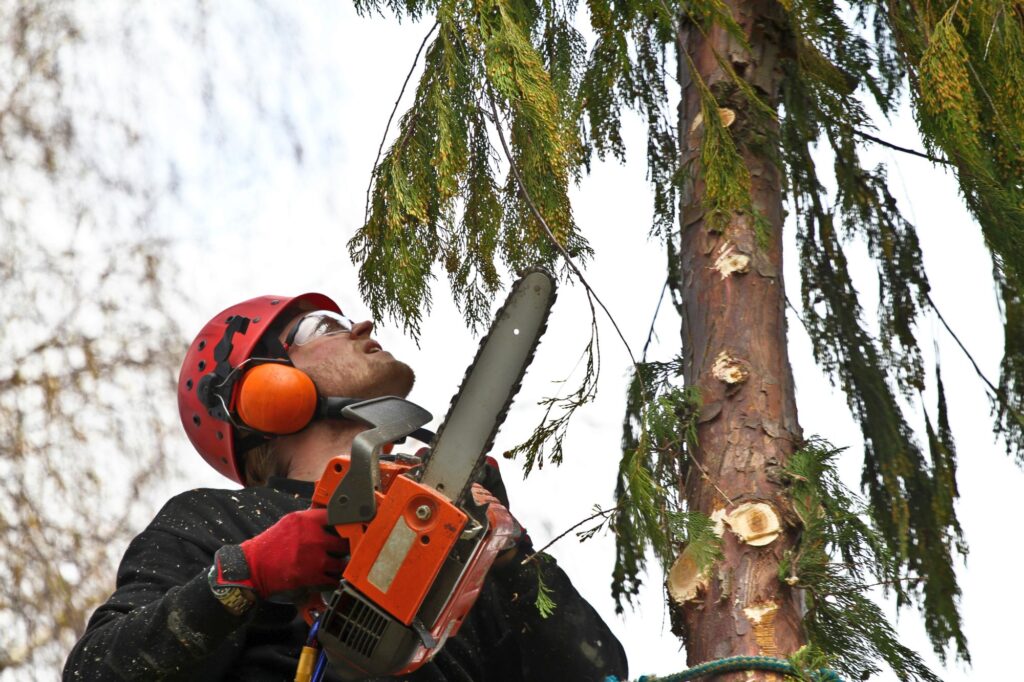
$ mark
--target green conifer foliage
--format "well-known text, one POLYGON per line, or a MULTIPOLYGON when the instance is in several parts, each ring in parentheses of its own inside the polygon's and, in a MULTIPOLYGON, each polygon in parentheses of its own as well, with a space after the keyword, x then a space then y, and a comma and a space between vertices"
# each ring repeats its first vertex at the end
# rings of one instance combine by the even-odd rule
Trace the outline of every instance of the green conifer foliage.
MULTIPOLYGON (((586 14, 594 39, 588 47, 578 29, 576 0, 357 0, 362 14, 390 11, 401 17, 434 16, 437 22, 414 97, 390 148, 374 171, 370 215, 349 246, 360 267, 360 288, 376 317, 391 316, 416 335, 437 265, 445 272, 469 325, 482 323, 502 277, 496 258, 511 272, 536 263, 554 266, 563 251, 581 262, 591 253, 583 229, 575 222, 567 191, 597 157, 625 158, 620 126, 624 110, 635 110, 648 124, 647 158, 654 197, 653 234, 665 241, 670 278, 678 280, 676 208, 682 188, 698 179, 704 183, 704 216, 708 229, 718 229, 737 211, 759 218, 750 200, 750 179, 738 149, 756 149, 783 169, 787 206, 795 216, 804 318, 819 365, 844 392, 864 435, 863 486, 887 559, 886 571, 901 602, 919 601, 935 651, 968 655, 958 612, 954 557, 967 552, 955 514, 956 459, 939 378, 938 418, 916 436, 899 400, 919 403, 928 378, 914 330, 932 306, 915 226, 902 217, 882 167, 864 167, 858 151, 875 140, 865 102, 871 101, 887 116, 908 96, 929 157, 954 169, 963 195, 991 251, 1005 318, 1005 352, 999 386, 990 386, 995 428, 1019 462, 1024 460, 1024 99, 1024 7, 1019 0, 940 0, 928 3, 815 0, 784 0, 782 99, 776 112, 718 55, 732 82, 707 87, 677 42, 682 24, 705 32, 717 26, 743 47, 745 38, 722 0, 589 0, 586 14), (676 73, 687 73, 699 91, 705 131, 694 167, 681 168, 677 124, 668 85, 676 73), (870 332, 843 253, 845 242, 863 239, 879 273, 878 338, 870 332), (748 117, 777 117, 778 126, 747 126, 762 137, 740 140, 719 117, 719 101, 746 105, 748 117), (810 153, 815 144, 827 147, 835 158, 829 183, 810 153)), ((619 546, 613 591, 624 599, 635 593, 648 545, 663 559, 701 529, 678 522, 685 510, 675 491, 686 466, 686 418, 700 399, 656 379, 666 373, 650 364, 638 366, 629 397, 615 523, 619 546)), ((528 468, 543 463, 542 450, 550 439, 558 461, 567 417, 548 417, 540 430, 521 449, 528 468)), ((592 336, 587 378, 567 408, 592 396, 596 343, 592 336)), ((760 219, 760 230, 782 229, 760 219)))
POLYGON ((668 569, 683 546, 688 548, 700 571, 706 568, 719 556, 720 539, 714 534, 712 521, 703 514, 687 511, 679 492, 689 466, 688 451, 696 441, 696 430, 701 404, 698 390, 691 388, 681 389, 672 384, 681 369, 680 361, 668 362, 644 362, 637 365, 629 388, 623 430, 623 453, 616 485, 616 513, 610 521, 616 536, 616 560, 611 591, 619 611, 638 593, 649 547, 663 568, 668 569))
MULTIPOLYGON (((784 557, 779 568, 780 579, 805 589, 808 603, 805 624, 808 634, 808 651, 825 653, 825 661, 816 661, 815 668, 825 665, 838 669, 850 679, 865 679, 879 671, 878 663, 884 662, 903 680, 939 681, 917 654, 903 645, 879 608, 866 594, 869 577, 876 585, 901 590, 898 562, 888 551, 884 538, 866 523, 864 503, 837 479, 832 461, 840 452, 825 441, 811 440, 795 453, 787 464, 783 475, 789 484, 795 510, 804 528, 798 549, 784 557)), ((808 656, 808 652, 799 652, 798 658, 808 656)))

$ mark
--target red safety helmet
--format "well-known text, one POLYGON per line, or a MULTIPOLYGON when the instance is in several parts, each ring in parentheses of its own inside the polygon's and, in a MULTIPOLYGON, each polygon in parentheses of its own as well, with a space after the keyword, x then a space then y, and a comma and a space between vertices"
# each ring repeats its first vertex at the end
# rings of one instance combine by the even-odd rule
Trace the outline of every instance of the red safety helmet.
POLYGON ((222 408, 213 406, 209 384, 223 386, 229 374, 251 359, 258 357, 287 361, 287 356, 277 337, 291 316, 302 310, 328 310, 341 314, 340 308, 331 298, 318 293, 307 293, 296 297, 265 296, 254 298, 227 308, 208 322, 193 341, 185 357, 178 381, 178 402, 180 418, 190 440, 202 457, 216 470, 237 483, 245 484, 241 457, 242 453, 268 439, 266 433, 239 427, 230 415, 235 406, 235 396, 229 389, 227 404, 221 401, 222 408))

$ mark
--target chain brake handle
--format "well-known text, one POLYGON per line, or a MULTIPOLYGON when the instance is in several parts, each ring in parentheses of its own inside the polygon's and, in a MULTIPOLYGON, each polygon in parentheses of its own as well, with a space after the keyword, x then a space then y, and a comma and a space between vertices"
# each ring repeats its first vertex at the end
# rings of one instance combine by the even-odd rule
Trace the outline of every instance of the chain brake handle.
POLYGON ((376 503, 375 492, 380 490, 379 455, 384 445, 407 436, 431 420, 432 416, 428 411, 412 402, 393 396, 386 396, 346 406, 341 413, 343 417, 367 424, 372 428, 357 435, 352 444, 350 468, 333 492, 326 506, 328 523, 333 526, 355 523, 368 523, 376 514, 376 503))

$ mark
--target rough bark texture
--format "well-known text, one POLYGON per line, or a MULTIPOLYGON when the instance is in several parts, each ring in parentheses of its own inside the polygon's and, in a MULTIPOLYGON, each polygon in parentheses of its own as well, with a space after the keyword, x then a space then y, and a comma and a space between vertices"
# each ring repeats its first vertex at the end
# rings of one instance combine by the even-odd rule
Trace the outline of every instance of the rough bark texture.
MULTIPOLYGON (((726 0, 749 39, 752 54, 738 47, 719 28, 706 33, 683 25, 679 47, 688 53, 701 77, 716 96, 724 114, 751 176, 753 205, 770 223, 767 243, 758 243, 751 215, 735 214, 722 233, 708 230, 701 207, 704 191, 698 159, 703 126, 695 122, 701 101, 684 58, 680 60, 679 75, 683 90, 679 124, 683 168, 690 168, 693 179, 683 191, 681 210, 680 293, 682 301, 682 332, 687 384, 699 386, 704 404, 698 430, 699 442, 684 485, 689 506, 722 520, 724 559, 713 568, 707 587, 675 611, 673 621, 685 639, 690 665, 734 655, 789 655, 803 644, 801 595, 778 578, 778 564, 783 552, 795 544, 797 533, 789 503, 779 482, 778 468, 792 452, 800 435, 786 341, 785 300, 782 278, 782 222, 780 170, 764 153, 776 131, 755 130, 748 105, 714 55, 718 53, 774 108, 781 79, 780 48, 787 40, 781 8, 772 0, 726 0), (743 541, 728 523, 728 514, 747 502, 768 504, 781 520, 782 532, 765 544, 743 541)), ((717 676, 716 680, 758 680, 779 679, 770 673, 752 672, 717 676)), ((764 519, 752 518, 744 526, 756 529, 764 519)))

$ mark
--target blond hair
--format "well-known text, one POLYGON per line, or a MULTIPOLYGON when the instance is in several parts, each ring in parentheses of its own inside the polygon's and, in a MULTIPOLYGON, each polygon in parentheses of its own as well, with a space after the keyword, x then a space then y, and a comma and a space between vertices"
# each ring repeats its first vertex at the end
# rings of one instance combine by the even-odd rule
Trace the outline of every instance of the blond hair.
POLYGON ((284 458, 280 457, 276 447, 277 439, 270 439, 250 449, 243 454, 243 470, 246 487, 260 487, 266 485, 271 476, 287 476, 287 463, 284 458))

